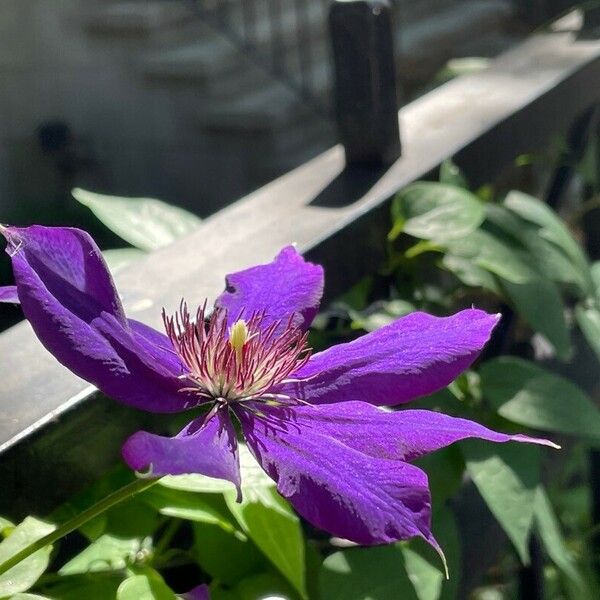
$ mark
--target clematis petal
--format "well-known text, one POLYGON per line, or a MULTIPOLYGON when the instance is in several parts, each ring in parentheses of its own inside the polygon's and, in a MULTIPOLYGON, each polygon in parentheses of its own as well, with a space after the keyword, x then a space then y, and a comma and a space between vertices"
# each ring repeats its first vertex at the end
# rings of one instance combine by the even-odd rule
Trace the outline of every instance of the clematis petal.
POLYGON ((303 431, 314 429, 362 453, 381 458, 410 461, 458 441, 470 438, 477 438, 500 443, 512 441, 533 443, 558 448, 556 444, 548 440, 518 434, 512 435, 496 432, 470 420, 454 417, 428 410, 402 410, 394 412, 384 411, 370 404, 362 402, 347 402, 334 404, 294 406, 292 423, 303 431))
POLYGON ((352 401, 364 401, 377 405, 396 405, 441 389, 472 364, 490 337, 492 331, 499 319, 499 315, 491 315, 480 310, 468 309, 449 317, 437 317, 421 312, 412 313, 387 326, 348 343, 337 345, 313 356, 303 368, 291 376, 295 381, 282 385, 277 391, 311 403, 328 403, 352 401))
POLYGON ((305 329, 309 327, 317 312, 323 291, 324 279, 322 267, 305 261, 291 245, 280 251, 276 258, 270 263, 249 268, 226 277, 226 289, 216 300, 215 307, 227 310, 228 325, 231 325, 242 314, 248 317, 254 312, 267 311, 262 325, 266 327, 275 321, 282 321, 283 327, 292 316, 294 324, 305 329))
POLYGON ((166 335, 140 322, 133 319, 128 319, 129 326, 136 340, 141 344, 157 363, 167 367, 170 372, 176 375, 183 374, 186 370, 180 358, 174 351, 170 340, 166 335))
POLYGON ((0 287, 0 303, 10 303, 19 304, 19 300, 16 286, 6 286, 4 287, 0 287))
POLYGON ((88 322, 103 311, 111 314, 124 326, 126 322, 122 306, 111 277, 100 251, 92 239, 86 232, 72 228, 32 226, 27 228, 7 227, 0 228, 0 232, 6 239, 8 243, 6 250, 12 260, 14 275, 20 298, 25 310, 27 303, 24 292, 31 287, 43 286, 47 292, 63 306, 84 321, 88 322))
POLYGON ((86 233, 75 229, 33 226, 28 228, 2 228, 0 232, 8 239, 7 252, 11 255, 16 284, 23 311, 41 342, 62 364, 112 397, 132 406, 158 412, 171 412, 183 410, 198 403, 191 395, 178 392, 182 386, 178 377, 182 372, 181 364, 173 360, 159 360, 165 351, 159 351, 146 330, 142 333, 142 326, 131 329, 125 317, 111 277, 96 245, 86 233))
POLYGON ((231 481, 240 490, 241 481, 237 441, 235 431, 225 410, 220 410, 211 418, 201 417, 192 421, 176 436, 171 438, 140 431, 132 435, 125 443, 122 449, 122 456, 130 468, 138 471, 149 470, 153 476, 172 475, 195 473, 231 481))
POLYGON ((255 412, 249 407, 236 407, 249 448, 268 475, 276 481, 278 491, 289 500, 298 512, 312 524, 333 534, 361 544, 373 544, 388 543, 418 535, 440 550, 430 530, 430 496, 426 474, 414 465, 357 449, 337 438, 329 431, 320 429, 318 421, 312 424, 306 414, 297 407, 289 408, 259 406, 255 412))
POLYGON ((209 589, 207 585, 203 584, 194 588, 188 592, 180 596, 185 600, 210 600, 210 596, 209 589))
MULTIPOLYGON (((182 382, 179 377, 183 370, 180 360, 156 345, 156 339, 150 341, 147 329, 138 322, 133 331, 123 329, 113 317, 105 313, 92 321, 93 330, 99 334, 103 340, 107 342, 120 361, 119 365, 106 365, 108 369, 96 369, 91 377, 86 377, 107 395, 126 404, 151 412, 177 412, 195 407, 198 403, 198 398, 193 392, 182 392, 182 382), (139 332, 143 330, 144 336, 139 332)), ((71 370, 76 370, 70 365, 71 370)))

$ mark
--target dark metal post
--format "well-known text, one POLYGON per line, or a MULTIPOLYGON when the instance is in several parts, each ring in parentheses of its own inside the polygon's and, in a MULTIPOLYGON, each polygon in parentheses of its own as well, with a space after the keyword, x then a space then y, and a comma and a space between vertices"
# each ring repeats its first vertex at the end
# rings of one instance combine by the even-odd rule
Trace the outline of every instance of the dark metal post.
POLYGON ((558 166, 553 174, 547 191, 545 200, 550 207, 555 208, 559 205, 576 171, 576 165, 583 157, 591 137, 596 130, 600 115, 600 106, 596 105, 590 108, 574 121, 567 135, 567 146, 562 155, 558 166))
POLYGON ((338 0, 331 5, 329 20, 335 69, 335 110, 340 139, 344 146, 348 165, 387 164, 394 162, 400 155, 401 149, 398 119, 398 102, 394 48, 394 35, 390 3, 385 0, 338 0))
POLYGON ((600 35, 600 5, 594 2, 591 2, 583 5, 584 13, 584 21, 583 30, 593 36, 596 36, 600 35))
POLYGON ((519 576, 519 596, 520 600, 544 600, 544 578, 543 574, 544 560, 540 543, 536 535, 532 533, 529 540, 529 547, 531 564, 520 569, 519 576))

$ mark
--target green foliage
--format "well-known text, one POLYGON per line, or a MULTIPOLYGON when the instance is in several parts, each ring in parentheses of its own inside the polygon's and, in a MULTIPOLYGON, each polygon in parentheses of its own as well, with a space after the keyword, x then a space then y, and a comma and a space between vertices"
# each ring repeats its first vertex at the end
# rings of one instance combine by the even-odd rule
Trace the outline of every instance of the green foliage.
POLYGON ((531 362, 515 357, 506 356, 487 361, 480 370, 482 390, 487 400, 489 400, 502 416, 516 423, 538 429, 587 437, 600 440, 600 412, 581 389, 566 379, 543 369, 531 362))
POLYGON ((562 250, 569 258, 573 266, 580 274, 583 280, 590 281, 588 260, 581 248, 562 221, 549 207, 539 200, 519 191, 512 191, 505 199, 504 204, 508 209, 526 221, 539 227, 536 232, 542 239, 546 240, 562 250))
POLYGON ((449 159, 444 161, 440 167, 439 178, 439 183, 455 186, 461 188, 468 189, 468 181, 460 169, 452 160, 449 159))
POLYGON ((355 329, 362 329, 366 331, 373 331, 391 323, 400 317, 412 312, 416 309, 413 304, 399 299, 394 300, 377 302, 367 309, 360 311, 349 309, 348 313, 352 320, 351 328, 355 329))
MULTIPOLYGON (((47 545, 0 576, 0 598, 26 591, 33 585, 48 566, 52 547, 47 545)), ((16 526, 0 544, 0 564, 6 561, 30 544, 45 536, 54 530, 55 526, 46 522, 28 516, 23 522, 16 526)))
POLYGON ((579 304, 576 308, 575 314, 577 322, 588 343, 600 361, 600 310, 595 306, 587 306, 579 304))
POLYGON ((215 506, 215 502, 201 493, 190 492, 158 485, 145 492, 141 499, 163 515, 188 521, 212 524, 220 527, 226 531, 234 531, 235 527, 226 511, 225 507, 215 506))
POLYGON ((251 540, 239 532, 225 531, 217 526, 202 524, 195 524, 193 528, 195 542, 191 552, 194 558, 206 573, 226 586, 233 587, 240 581, 255 573, 269 570, 269 564, 266 558, 251 540), (227 557, 226 561, 222 557, 227 557))
POLYGON ((395 199, 392 208, 392 213, 394 224, 388 238, 393 241, 402 231, 414 237, 439 242, 461 238, 475 230, 482 222, 484 218, 484 210, 478 198, 465 189, 450 185, 425 182, 418 182, 406 188, 395 199))
POLYGON ((320 597, 328 600, 396 600, 400 597, 404 600, 420 600, 413 586, 406 570, 404 555, 400 544, 381 547, 348 549, 334 553, 325 559, 319 578, 320 597))
POLYGON ((533 522, 536 489, 539 483, 539 450, 535 447, 510 443, 496 446, 475 441, 462 442, 462 448, 465 458, 467 471, 490 509, 514 545, 523 563, 529 563, 528 539, 533 522))
POLYGON ((62 575, 69 575, 82 574, 95 571, 100 571, 124 569, 130 563, 134 561, 137 554, 141 552, 151 552, 151 547, 149 538, 123 538, 108 534, 104 534, 94 541, 81 552, 62 567, 58 572, 62 575))
POLYGON ((102 253, 111 272, 115 274, 128 265, 138 260, 146 255, 145 251, 135 248, 120 248, 107 250, 102 253))
POLYGON ((507 281, 517 284, 523 284, 532 280, 535 276, 535 272, 528 263, 523 249, 515 248, 511 241, 504 235, 481 227, 460 239, 455 240, 446 244, 446 249, 449 255, 466 259, 483 269, 507 281))
POLYGON ((9 535, 16 525, 6 518, 0 517, 0 539, 5 537, 9 535))
POLYGON ((306 597, 304 540, 298 518, 283 499, 276 493, 272 487, 256 487, 252 489, 246 489, 241 503, 236 502, 236 492, 228 492, 225 496, 228 507, 246 534, 304 598, 306 597))
POLYGON ((549 499, 544 489, 540 486, 536 493, 534 509, 536 528, 540 535, 549 556, 554 563, 560 570, 566 580, 565 586, 572 600, 592 600, 594 596, 564 540, 559 524, 549 499))
POLYGON ((144 568, 141 573, 130 576, 121 583, 117 589, 116 600, 176 600, 175 593, 168 587, 159 573, 154 570, 149 568, 144 568))
POLYGON ((55 600, 105 600, 109 598, 115 598, 119 586, 123 579, 127 576, 126 573, 114 572, 96 572, 88 574, 61 577, 57 580, 42 587, 42 593, 55 600))
POLYGON ((159 200, 148 198, 126 198, 101 194, 75 188, 72 193, 76 200, 88 207, 102 223, 119 236, 136 248, 146 251, 151 251, 169 245, 181 237, 197 228, 201 222, 199 218, 185 210, 165 203, 159 200))

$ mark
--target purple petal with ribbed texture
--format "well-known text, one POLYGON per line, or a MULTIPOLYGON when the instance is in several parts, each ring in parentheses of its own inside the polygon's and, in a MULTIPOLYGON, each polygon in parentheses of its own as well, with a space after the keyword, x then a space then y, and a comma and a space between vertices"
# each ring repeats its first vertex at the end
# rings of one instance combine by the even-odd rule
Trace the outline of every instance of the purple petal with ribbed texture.
POLYGON ((207 585, 201 585, 194 588, 190 591, 181 595, 184 600, 210 600, 210 596, 209 589, 207 585))
POLYGON ((153 476, 188 474, 195 473, 231 481, 240 490, 240 470, 236 434, 226 410, 221 409, 206 422, 203 416, 189 423, 177 436, 171 438, 140 431, 132 435, 125 443, 122 449, 122 456, 130 468, 139 471, 149 470, 153 476))
POLYGON ((167 367, 168 371, 177 375, 182 374, 187 370, 173 349, 172 344, 168 337, 164 334, 140 322, 133 319, 128 319, 129 326, 134 336, 139 343, 143 345, 145 349, 157 363, 167 367))
POLYGON ((247 319, 255 311, 265 311, 266 315, 263 324, 264 328, 275 321, 281 320, 284 327, 292 316, 294 324, 304 329, 308 328, 317 312, 323 291, 324 276, 322 267, 305 261, 292 245, 281 250, 273 262, 249 268, 226 277, 226 289, 215 302, 215 307, 226 309, 230 326, 242 313, 247 319))
POLYGON ((95 243, 85 232, 76 229, 33 226, 28 228, 2 228, 1 232, 8 240, 7 251, 11 257, 16 284, 23 311, 43 345, 65 366, 115 399, 138 408, 158 412, 175 412, 194 406, 197 402, 196 397, 179 392, 182 385, 178 377, 182 371, 181 363, 173 361, 162 363, 156 360, 159 352, 147 333, 141 334, 141 328, 130 329, 109 272, 95 243))
MULTIPOLYGON (((365 545, 385 543, 420 536, 439 549, 430 530, 430 496, 426 474, 418 468, 405 462, 362 451, 338 438, 329 431, 320 428, 318 421, 311 425, 308 414, 323 407, 288 408, 257 406, 258 412, 254 415, 249 407, 236 407, 249 448, 270 477, 276 481, 278 490, 302 516, 314 525, 334 535, 365 545)), ((368 436, 370 431, 364 430, 363 435, 368 436)), ((342 404, 337 411, 342 412, 342 404)))
POLYGON ((313 356, 305 366, 290 378, 299 381, 285 384, 274 390, 311 403, 329 403, 351 401, 363 401, 378 405, 396 405, 442 389, 473 363, 488 340, 500 316, 488 314, 480 310, 468 309, 449 317, 437 317, 421 312, 412 313, 387 326, 348 343, 340 344, 313 356))
MULTIPOLYGON (((72 228, 32 226, 26 228, 8 227, 0 229, 8 243, 6 250, 12 260, 17 288, 21 292, 23 287, 34 285, 43 285, 47 292, 63 306, 79 318, 88 322, 102 312, 111 314, 124 326, 126 322, 122 306, 111 277, 100 251, 92 239, 86 232, 72 228)), ((25 307, 25 298, 20 294, 21 300, 25 307)))
POLYGON ((19 300, 16 286, 6 286, 4 287, 0 287, 0 303, 8 303, 19 304, 19 300))
POLYGON ((521 434, 513 435, 496 432, 470 420, 454 417, 428 410, 403 410, 391 412, 363 402, 342 403, 295 407, 290 413, 292 425, 301 428, 303 432, 313 429, 358 451, 375 457, 406 461, 410 461, 464 439, 475 438, 501 443, 513 441, 533 443, 557 448, 556 444, 548 440, 530 437, 521 434))

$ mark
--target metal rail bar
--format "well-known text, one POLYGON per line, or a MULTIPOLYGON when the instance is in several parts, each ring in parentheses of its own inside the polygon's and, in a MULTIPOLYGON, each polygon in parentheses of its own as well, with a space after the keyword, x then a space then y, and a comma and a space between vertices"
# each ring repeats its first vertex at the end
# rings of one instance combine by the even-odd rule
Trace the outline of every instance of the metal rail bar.
MULTIPOLYGON (((196 232, 118 274, 117 282, 129 315, 159 328, 161 306, 173 311, 183 296, 193 302, 214 298, 222 287, 224 274, 254 263, 269 261, 283 245, 293 242, 313 260, 324 264, 327 274, 326 300, 343 290, 378 264, 384 255, 384 234, 389 224, 389 200, 399 189, 431 172, 445 159, 454 156, 475 185, 493 179, 516 155, 541 147, 555 134, 565 131, 576 118, 600 100, 600 41, 578 40, 575 32, 539 34, 495 60, 487 71, 454 80, 406 106, 400 115, 404 155, 387 169, 345 169, 342 147, 336 147, 207 219, 196 232)), ((47 509, 93 479, 101 469, 115 460, 124 435, 140 423, 141 413, 98 399, 92 402, 93 389, 56 363, 35 338, 25 322, 0 335, 1 376, 0 401, 0 479, 3 483, 0 498, 0 513, 47 509), (83 452, 91 432, 101 443, 101 452, 83 452)))

